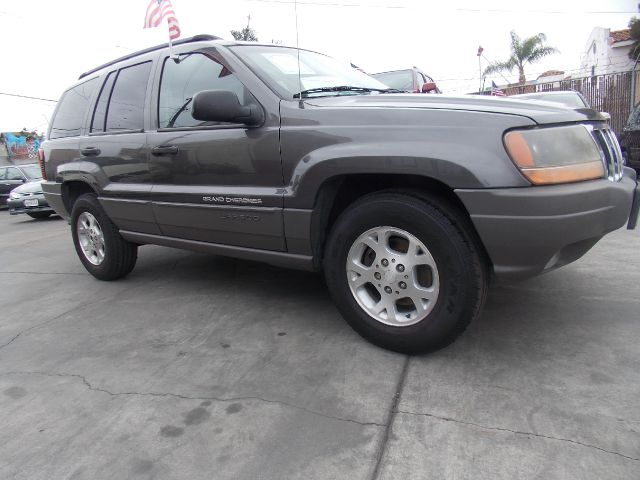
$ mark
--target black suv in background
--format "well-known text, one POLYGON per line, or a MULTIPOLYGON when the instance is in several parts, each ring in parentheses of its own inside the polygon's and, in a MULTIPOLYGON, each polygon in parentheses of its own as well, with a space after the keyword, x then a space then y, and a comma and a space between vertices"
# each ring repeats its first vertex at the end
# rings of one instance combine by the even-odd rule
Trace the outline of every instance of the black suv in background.
POLYGON ((545 103, 476 97, 399 94, 366 74, 318 53, 279 46, 223 41, 214 37, 200 36, 174 43, 175 59, 165 44, 132 54, 87 72, 61 96, 44 145, 45 195, 57 212, 70 220, 72 237, 79 258, 91 275, 104 280, 118 279, 132 272, 140 245, 155 244, 266 262, 293 268, 323 271, 330 293, 343 316, 361 335, 381 346, 402 352, 421 352, 439 348, 453 341, 481 311, 491 275, 504 279, 523 278, 556 268, 578 259, 606 233, 637 220, 638 199, 635 171, 623 168, 616 140, 600 113, 588 109, 574 110, 545 103))
POLYGON ((620 137, 620 142, 623 153, 626 159, 627 164, 638 172, 640 172, 640 105, 637 105, 631 114, 626 124, 620 137))

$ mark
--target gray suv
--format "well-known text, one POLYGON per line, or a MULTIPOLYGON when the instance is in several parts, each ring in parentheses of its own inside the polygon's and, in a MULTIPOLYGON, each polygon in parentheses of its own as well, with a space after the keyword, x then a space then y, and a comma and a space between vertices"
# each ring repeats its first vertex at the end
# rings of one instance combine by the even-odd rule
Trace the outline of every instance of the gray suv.
POLYGON ((600 113, 584 109, 578 111, 543 103, 479 97, 399 94, 365 74, 318 53, 279 46, 224 41, 207 35, 175 42, 173 58, 165 44, 132 54, 86 72, 60 99, 40 158, 47 177, 42 189, 53 208, 69 220, 77 254, 89 273, 102 280, 116 280, 133 271, 139 245, 154 244, 224 255, 324 273, 329 290, 341 314, 358 333, 377 345, 401 352, 426 352, 451 343, 481 311, 491 276, 508 280, 539 274, 579 259, 605 234, 627 223, 633 229, 637 220, 638 200, 635 171, 623 167, 617 142, 600 113))

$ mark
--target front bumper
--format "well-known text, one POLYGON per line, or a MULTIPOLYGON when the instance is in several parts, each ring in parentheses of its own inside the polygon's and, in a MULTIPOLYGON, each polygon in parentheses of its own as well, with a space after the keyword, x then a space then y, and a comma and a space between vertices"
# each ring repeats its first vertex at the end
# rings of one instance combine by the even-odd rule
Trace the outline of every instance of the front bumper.
POLYGON ((21 197, 20 199, 10 199, 6 202, 9 209, 9 213, 12 215, 40 212, 52 212, 53 210, 49 205, 42 194, 38 195, 33 195, 21 197), (24 202, 26 200, 38 200, 38 206, 26 206, 24 202))
POLYGON ((495 274, 498 279, 510 279, 525 278, 563 266, 580 258, 606 234, 627 224, 629 228, 634 228, 637 222, 640 199, 640 189, 636 182, 636 174, 631 168, 625 168, 623 179, 617 183, 605 179, 571 184, 517 188, 470 190, 455 190, 465 206, 493 264, 495 274))

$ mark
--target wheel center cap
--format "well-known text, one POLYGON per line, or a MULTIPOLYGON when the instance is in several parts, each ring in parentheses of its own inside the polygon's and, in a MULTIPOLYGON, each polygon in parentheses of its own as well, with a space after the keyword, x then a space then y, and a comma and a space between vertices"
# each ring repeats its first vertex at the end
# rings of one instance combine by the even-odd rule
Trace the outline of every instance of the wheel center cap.
POLYGON ((395 283, 398 277, 398 274, 394 270, 389 268, 390 269, 385 269, 382 273, 382 278, 384 282, 391 284, 391 283, 395 283))

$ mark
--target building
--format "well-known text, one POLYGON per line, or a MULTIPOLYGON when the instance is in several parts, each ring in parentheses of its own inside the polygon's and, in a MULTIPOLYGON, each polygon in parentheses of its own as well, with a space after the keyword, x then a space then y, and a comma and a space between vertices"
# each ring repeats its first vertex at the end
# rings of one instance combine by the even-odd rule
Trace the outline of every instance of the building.
POLYGON ((581 60, 581 66, 579 75, 574 75, 581 77, 618 73, 632 70, 634 66, 635 62, 629 58, 629 53, 634 42, 631 38, 630 29, 611 31, 607 28, 597 27, 593 29, 585 46, 585 50, 581 60))

